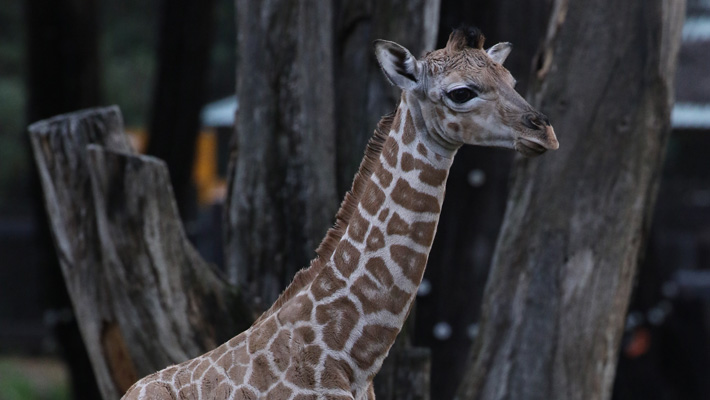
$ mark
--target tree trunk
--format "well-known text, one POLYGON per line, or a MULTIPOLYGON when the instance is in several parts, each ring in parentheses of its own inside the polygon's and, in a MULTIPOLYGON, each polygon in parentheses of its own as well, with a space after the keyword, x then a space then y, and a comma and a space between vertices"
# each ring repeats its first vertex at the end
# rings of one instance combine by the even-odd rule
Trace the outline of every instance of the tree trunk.
POLYGON ((43 188, 54 240, 64 277, 103 398, 116 400, 139 377, 203 353, 226 340, 249 325, 250 320, 234 290, 209 266, 202 261, 186 239, 174 202, 165 163, 151 157, 133 155, 122 129, 122 119, 116 106, 64 115, 30 125, 29 130, 43 188))
POLYGON ((298 270, 306 266, 315 254, 315 249, 331 224, 337 207, 335 180, 333 85, 331 25, 331 3, 298 1, 257 2, 246 0, 238 0, 236 4, 239 48, 237 96, 241 100, 236 123, 236 139, 229 170, 225 239, 225 262, 230 281, 238 284, 255 309, 263 310, 272 303, 298 270))
POLYGON ((514 180, 485 295, 480 334, 474 346, 471 367, 457 397, 463 399, 605 399, 610 395, 624 319, 639 251, 646 236, 670 124, 674 69, 684 11, 684 1, 662 0, 625 2, 556 0, 545 46, 540 54, 532 103, 548 115, 561 139, 560 151, 534 159, 517 159, 514 180))
POLYGON ((196 139, 200 129, 200 112, 205 100, 204 95, 206 90, 214 21, 214 0, 193 1, 187 0, 163 0, 161 8, 160 35, 159 40, 157 82, 154 90, 147 153, 165 161, 170 172, 170 177, 181 215, 188 216, 195 214, 195 197, 192 191, 192 173, 196 139))

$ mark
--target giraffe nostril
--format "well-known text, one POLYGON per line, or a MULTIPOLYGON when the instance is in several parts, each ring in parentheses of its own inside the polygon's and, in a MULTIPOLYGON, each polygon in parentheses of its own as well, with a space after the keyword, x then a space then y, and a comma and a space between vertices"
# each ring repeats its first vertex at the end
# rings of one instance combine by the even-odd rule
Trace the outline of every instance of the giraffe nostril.
POLYGON ((523 117, 523 124, 530 129, 537 130, 541 130, 550 125, 549 120, 544 114, 528 114, 523 117))

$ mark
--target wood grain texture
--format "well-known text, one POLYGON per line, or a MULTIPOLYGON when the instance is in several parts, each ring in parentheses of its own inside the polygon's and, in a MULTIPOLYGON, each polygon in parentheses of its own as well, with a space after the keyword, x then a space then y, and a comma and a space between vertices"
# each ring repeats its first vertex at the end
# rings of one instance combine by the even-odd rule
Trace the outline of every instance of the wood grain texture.
POLYGON ((229 170, 225 236, 225 264, 230 281, 239 285, 255 309, 265 310, 272 303, 298 270, 306 266, 315 255, 315 249, 333 222, 338 202, 335 190, 335 172, 332 51, 331 18, 331 2, 282 1, 260 2, 238 0, 237 4, 239 61, 237 66, 239 109, 236 122, 236 133, 229 170))
POLYGON ((457 399, 606 399, 610 396, 624 320, 640 249, 645 239, 670 126, 671 94, 684 8, 683 1, 663 0, 626 2, 557 0, 555 4, 533 91, 533 104, 548 115, 560 139, 560 151, 535 159, 517 159, 504 222, 486 289, 480 334, 474 346, 471 366, 457 399))
POLYGON ((122 118, 116 106, 63 115, 31 125, 29 131, 40 175, 54 239, 65 280, 88 352, 104 399, 117 399, 138 378, 170 364, 180 362, 209 350, 248 326, 250 319, 242 307, 236 291, 199 257, 186 238, 177 213, 165 164, 157 159, 133 154, 123 131, 122 118))

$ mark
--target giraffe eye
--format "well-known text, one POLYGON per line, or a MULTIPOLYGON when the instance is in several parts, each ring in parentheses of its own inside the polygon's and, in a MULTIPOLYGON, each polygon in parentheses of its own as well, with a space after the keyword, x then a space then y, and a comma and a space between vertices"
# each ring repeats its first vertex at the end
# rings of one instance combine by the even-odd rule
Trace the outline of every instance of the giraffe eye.
POLYGON ((459 88, 451 91, 446 94, 448 98, 452 100, 453 102, 458 104, 462 104, 476 97, 478 95, 473 90, 466 88, 459 88))

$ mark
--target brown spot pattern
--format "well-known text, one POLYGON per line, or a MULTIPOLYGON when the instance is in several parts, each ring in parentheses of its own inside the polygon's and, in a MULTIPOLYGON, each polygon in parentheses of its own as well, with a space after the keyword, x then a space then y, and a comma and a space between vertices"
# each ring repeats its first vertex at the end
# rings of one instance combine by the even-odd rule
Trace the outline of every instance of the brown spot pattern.
POLYGON ((247 388, 241 388, 236 391, 235 396, 235 400, 256 400, 257 396, 254 392, 247 388))
POLYGON ((315 370, 312 366, 299 363, 295 363, 290 366, 286 374, 286 379, 290 382, 302 388, 311 389, 315 389, 315 370))
POLYGON ((294 334, 294 339, 299 340, 300 338, 304 344, 308 344, 312 343, 315 339, 315 333, 313 329, 307 326, 303 326, 295 329, 294 334))
POLYGON ((414 241, 414 242, 424 246, 430 246, 433 240, 436 228, 436 221, 426 222, 415 222, 410 225, 405 221, 396 213, 395 213, 388 223, 387 230, 387 235, 398 235, 407 236, 414 241))
POLYGON ((430 222, 414 222, 411 226, 411 230, 409 236, 413 241, 421 245, 426 246, 430 246, 434 238, 437 223, 435 220, 430 222))
POLYGON ((398 132, 401 124, 401 109, 398 107, 393 118, 392 128, 390 128, 396 132, 398 132))
POLYGON ((412 211, 422 213, 427 212, 436 213, 440 213, 440 206, 438 200, 434 196, 420 192, 410 186, 406 180, 399 178, 392 193, 392 199, 398 204, 412 211))
POLYGON ((390 254, 393 260, 402 270, 404 275, 413 282, 418 284, 421 280, 426 263, 427 255, 422 253, 417 252, 403 245, 392 245, 390 248, 390 254))
POLYGON ((435 168, 430 164, 419 159, 415 159, 410 153, 403 153, 401 160, 401 169, 406 172, 416 169, 420 171, 419 176, 421 181, 431 186, 438 187, 444 182, 448 174, 447 170, 435 168))
POLYGON ((181 400, 198 400, 199 398, 197 394, 197 389, 195 385, 189 385, 181 388, 178 392, 177 398, 181 400))
POLYGON ((378 281, 380 283, 386 287, 391 287, 394 283, 394 279, 386 265, 384 261, 381 257, 372 257, 367 263, 365 267, 378 281))
POLYGON ((388 223, 387 228, 387 235, 408 235, 410 231, 409 224, 401 218, 399 214, 395 212, 392 217, 388 223))
POLYGON ((348 235, 354 240, 360 243, 364 241, 366 233, 369 227, 369 222, 362 216, 358 210, 355 210, 350 220, 348 227, 348 235))
POLYGON ((249 357, 249 353, 247 351, 247 346, 243 346, 233 351, 234 357, 236 363, 243 365, 248 365, 249 361, 250 361, 249 357))
POLYGON ((292 395, 292 390, 281 383, 279 383, 270 390, 267 394, 266 400, 280 400, 287 399, 292 395))
POLYGON ((221 375, 214 366, 211 366, 202 377, 200 384, 201 384, 201 388, 202 396, 206 398, 215 398, 214 396, 218 386, 221 379, 221 375))
POLYGON ((433 187, 437 187, 444 183, 448 174, 447 170, 443 169, 438 169, 429 164, 424 162, 420 160, 416 160, 415 167, 417 169, 420 171, 419 177, 421 181, 433 187))
POLYGON ((403 129, 403 135, 402 140, 404 144, 408 144, 412 143, 415 139, 416 135, 411 114, 408 110, 407 112, 405 122, 403 129))
POLYGON ((364 327, 362 335, 355 343, 351 351, 351 355, 360 369, 367 369, 371 367, 377 359, 379 355, 384 354, 391 347, 398 332, 395 328, 384 327, 376 325, 369 325, 364 327))
POLYGON ((305 321, 310 319, 313 306, 313 304, 306 294, 302 294, 290 300, 285 304, 281 308, 277 315, 280 322, 284 324, 294 323, 300 321, 305 321))
POLYGON ((239 382, 243 380, 248 368, 248 366, 244 365, 234 365, 230 367, 228 368, 230 369, 225 369, 230 379, 236 382, 239 382))
POLYGON ((341 362, 330 356, 328 356, 325 361, 321 379, 321 383, 325 389, 350 389, 350 383, 354 378, 352 368, 345 362, 341 362))
POLYGON ((362 196, 361 203, 362 207, 371 215, 376 215, 380 209, 385 200, 385 193, 372 181, 370 181, 367 186, 362 196))
POLYGON ((227 347, 228 346, 222 345, 206 354, 213 362, 215 362, 221 358, 225 353, 226 355, 227 347))
POLYGON ((402 154, 401 163, 401 169, 405 172, 412 171, 415 167, 414 157, 410 154, 406 152, 402 154))
POLYGON ((275 341, 274 341, 269 349, 272 355, 274 363, 281 373, 286 370, 290 363, 290 349, 289 345, 291 340, 291 336, 290 331, 284 329, 279 332, 275 341))
POLYGON ((428 155, 428 151, 424 144, 420 143, 417 146, 417 150, 419 154, 423 156, 427 156, 428 155))
POLYGON ((379 215, 378 218, 383 223, 389 214, 389 208, 386 208, 382 210, 379 215))
POLYGON ((336 277, 331 265, 327 265, 317 276, 311 286, 311 291, 317 301, 318 301, 332 294, 346 286, 346 282, 336 277))
MULTIPOLYGON (((199 376, 200 376, 206 372, 209 367, 210 369, 211 363, 210 361, 206 359, 202 359, 202 360, 196 368, 195 367, 194 373, 199 376)), ((178 371, 178 374, 180 374, 184 372, 185 371, 178 371)))
POLYGON ((248 338, 248 343, 249 353, 253 353, 266 347, 267 344, 271 337, 276 333, 277 327, 276 323, 274 318, 269 318, 261 324, 256 326, 252 331, 248 338))
POLYGON ((370 232, 367 239, 366 246, 366 250, 371 251, 376 251, 384 247, 385 243, 385 239, 383 234, 381 230, 377 227, 373 227, 370 232))
POLYGON ((348 278, 357 267, 360 259, 360 253, 355 247, 346 240, 342 240, 338 245, 333 256, 333 261, 338 269, 344 277, 348 278))
POLYGON ((330 348, 336 350, 342 350, 359 318, 355 304, 349 299, 342 297, 328 304, 319 305, 316 309, 316 321, 323 326, 323 338, 326 345, 330 348))
POLYGON ((302 395, 298 395, 293 399, 296 400, 318 400, 318 397, 315 395, 310 395, 300 394, 302 395))
POLYGON ((234 337, 227 342, 231 348, 236 347, 242 343, 246 340, 246 335, 243 333, 234 337))
POLYGON ((392 182, 393 176, 390 172, 385 169, 384 166, 380 165, 376 169, 375 173, 383 188, 388 188, 392 182))
POLYGON ((314 389, 316 381, 315 367, 318 363, 322 349, 316 345, 311 345, 305 347, 299 354, 299 356, 286 372, 286 378, 292 383, 302 388, 309 389, 314 389))
MULTIPOLYGON (((146 386, 146 398, 153 399, 153 398, 158 399, 166 398, 167 399, 173 398, 174 394, 171 389, 163 385, 161 385, 155 382, 152 382, 146 386)), ((135 387, 130 393, 132 395, 131 398, 137 398, 135 387)))
POLYGON ((444 112, 440 107, 436 107, 435 110, 436 113, 439 119, 443 120, 446 119, 446 115, 444 112))
POLYGON ((398 158, 399 147, 396 141, 390 136, 385 142, 384 147, 383 145, 382 155, 386 162, 392 167, 396 167, 398 158))
POLYGON ((160 371, 157 373, 160 377, 161 380, 169 381, 173 379, 171 378, 177 373, 179 369, 178 366, 172 366, 168 368, 167 368, 162 371, 160 371))
POLYGON ((252 372, 249 381, 249 383, 261 392, 265 392, 276 379, 276 376, 272 372, 269 366, 268 360, 264 354, 259 354, 252 362, 252 372))
POLYGON ((353 293, 360 301, 366 314, 371 314, 382 310, 386 310, 394 314, 399 314, 404 308, 410 295, 395 285, 391 287, 381 287, 374 281, 370 277, 365 275, 357 279, 352 289, 353 293))
MULTIPOLYGON (((233 390, 233 387, 227 382, 223 382, 219 384, 219 385, 216 389, 213 398, 218 399, 227 399, 231 397, 231 394, 233 390)), ((204 397, 209 397, 210 396, 206 396, 204 397)), ((204 392, 203 395, 204 396, 204 392)))

